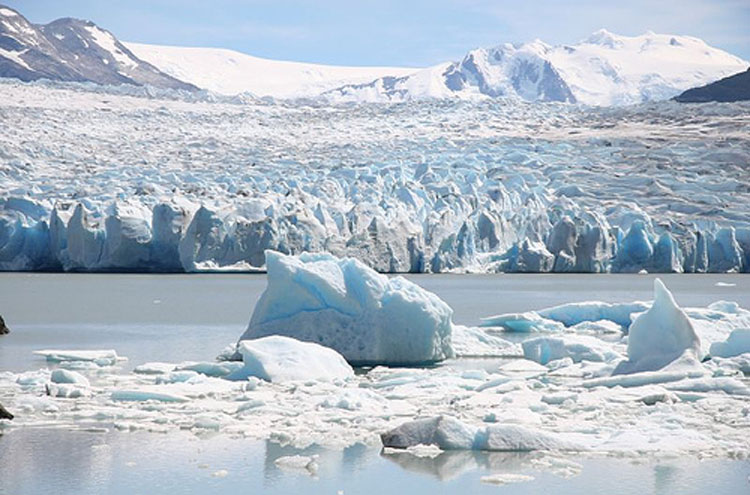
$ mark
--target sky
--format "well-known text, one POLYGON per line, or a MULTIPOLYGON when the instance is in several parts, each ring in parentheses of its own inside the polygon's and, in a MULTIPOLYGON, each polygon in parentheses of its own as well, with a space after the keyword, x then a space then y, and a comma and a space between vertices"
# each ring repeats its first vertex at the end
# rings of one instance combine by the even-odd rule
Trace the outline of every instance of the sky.
POLYGON ((90 20, 114 33, 120 40, 156 44, 229 48, 265 58, 343 65, 374 65, 420 67, 461 58, 469 49, 492 46, 507 42, 525 42, 538 38, 550 44, 576 43, 602 27, 617 34, 636 35, 648 31, 695 36, 750 61, 750 0, 579 0, 563 1, 541 0, 375 0, 244 0, 18 0, 0 0, 35 23, 45 23, 61 17, 76 17, 90 20))

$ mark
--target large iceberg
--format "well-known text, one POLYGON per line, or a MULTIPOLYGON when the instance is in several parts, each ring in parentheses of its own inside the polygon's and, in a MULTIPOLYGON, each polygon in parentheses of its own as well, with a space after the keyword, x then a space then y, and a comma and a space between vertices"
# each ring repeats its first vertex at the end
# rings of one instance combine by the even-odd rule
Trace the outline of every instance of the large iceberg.
POLYGON ((257 303, 248 327, 239 341, 274 335, 283 335, 329 347, 340 353, 351 363, 401 364, 435 362, 451 357, 452 309, 438 297, 400 276, 389 278, 376 272, 357 260, 349 258, 340 259, 328 254, 303 254, 299 256, 289 256, 273 251, 266 251, 268 286, 257 303))
POLYGON ((628 338, 628 360, 620 363, 613 373, 618 374, 658 370, 664 367, 688 351, 697 356, 701 356, 701 344, 700 339, 687 315, 676 303, 672 295, 658 277, 654 282, 654 302, 649 310, 639 315, 630 326, 628 338))

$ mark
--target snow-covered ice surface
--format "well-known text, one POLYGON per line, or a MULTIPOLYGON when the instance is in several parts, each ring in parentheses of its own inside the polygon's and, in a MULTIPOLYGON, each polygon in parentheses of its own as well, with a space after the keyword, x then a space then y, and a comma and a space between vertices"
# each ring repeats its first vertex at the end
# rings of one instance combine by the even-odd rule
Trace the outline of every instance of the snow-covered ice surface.
MULTIPOLYGON (((252 377, 259 378, 271 382, 278 382, 300 380, 344 380, 353 376, 354 372, 343 357, 332 349, 310 342, 304 342, 287 337, 276 335, 272 335, 251 340, 242 340, 238 346, 238 352, 242 355, 243 367, 233 371, 227 375, 227 379, 240 380, 246 380, 252 377)), ((199 368, 195 373, 202 372, 199 368)))
POLYGON ((366 83, 383 76, 400 77, 413 73, 419 69, 398 67, 357 67, 335 66, 265 59, 226 49, 167 46, 153 45, 127 42, 125 46, 139 57, 179 80, 189 82, 201 88, 227 95, 247 93, 260 97, 291 98, 307 98, 317 96, 324 92, 344 85, 366 83))
POLYGON ((748 104, 681 105, 669 102, 630 107, 593 109, 576 105, 432 101, 390 105, 332 106, 264 102, 128 88, 110 89, 79 85, 28 84, 0 80, 0 182, 0 270, 130 271, 227 271, 263 269, 265 248, 288 253, 323 251, 356 258, 381 272, 642 272, 725 272, 750 270, 748 104))

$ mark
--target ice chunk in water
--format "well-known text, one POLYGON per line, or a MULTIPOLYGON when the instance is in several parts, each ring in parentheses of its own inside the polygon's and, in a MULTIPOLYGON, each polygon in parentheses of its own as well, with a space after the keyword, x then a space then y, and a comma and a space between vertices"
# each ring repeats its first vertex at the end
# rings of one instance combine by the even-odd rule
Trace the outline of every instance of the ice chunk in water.
POLYGON ((434 445, 444 450, 526 451, 541 450, 582 450, 582 447, 553 435, 519 426, 498 424, 480 427, 475 427, 448 416, 440 416, 432 418, 410 421, 381 435, 381 440, 384 447, 399 448, 406 448, 418 445, 434 445))
POLYGON ((310 342, 315 342, 336 350, 350 362, 390 364, 421 363, 439 361, 451 356, 452 309, 438 297, 402 277, 389 278, 376 272, 357 260, 350 258, 339 258, 326 254, 303 254, 299 256, 288 256, 267 250, 268 286, 256 306, 248 328, 240 340, 244 340, 273 335, 283 335, 310 342))
POLYGON ((44 356, 48 361, 55 362, 77 361, 92 362, 100 366, 112 366, 119 360, 123 360, 126 358, 119 357, 114 350, 41 350, 33 352, 34 354, 44 356))
POLYGON ((692 352, 697 356, 701 356, 701 347, 700 340, 694 329, 692 324, 685 312, 677 305, 672 295, 658 277, 654 282, 654 302, 649 310, 639 315, 633 322, 629 329, 628 346, 628 360, 620 363, 613 374, 624 374, 645 371, 653 371, 661 369, 688 351, 692 352))
POLYGON ((711 344, 710 351, 710 355, 716 357, 725 357, 725 358, 737 356, 746 353, 750 353, 750 329, 738 329, 733 331, 724 342, 715 342, 711 344))
POLYGON ((316 379, 323 380, 345 379, 353 376, 353 370, 340 354, 333 350, 314 343, 298 341, 292 338, 281 336, 270 336, 259 339, 240 341, 239 350, 243 358, 244 366, 230 374, 227 378, 236 380, 245 379, 252 376, 273 382, 316 379))
POLYGON ((57 369, 51 372, 50 380, 54 383, 61 384, 74 384, 86 387, 90 387, 89 381, 86 377, 77 372, 63 369, 57 369))

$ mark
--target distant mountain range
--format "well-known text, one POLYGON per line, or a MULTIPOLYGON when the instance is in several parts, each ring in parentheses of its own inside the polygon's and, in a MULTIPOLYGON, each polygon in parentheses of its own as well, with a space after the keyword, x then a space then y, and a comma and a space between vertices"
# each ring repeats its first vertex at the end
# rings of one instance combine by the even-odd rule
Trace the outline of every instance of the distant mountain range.
POLYGON ((715 101, 718 102, 727 102, 746 101, 750 100, 750 67, 746 71, 727 77, 713 83, 704 86, 691 89, 684 92, 674 98, 676 101, 686 103, 694 103, 715 101))
POLYGON ((0 77, 11 77, 26 81, 41 79, 65 81, 90 82, 115 85, 119 84, 148 85, 159 87, 194 91, 200 88, 170 76, 135 56, 109 32, 98 27, 91 22, 68 18, 59 19, 45 25, 34 25, 16 11, 0 5, 0 77))
POLYGON ((744 69, 748 65, 746 61, 715 48, 696 38, 649 33, 633 37, 621 36, 600 30, 578 44, 551 46, 539 40, 520 45, 505 44, 494 48, 472 50, 459 62, 441 64, 401 78, 383 78, 367 84, 342 87, 328 93, 331 98, 346 101, 393 101, 429 97, 454 97, 465 98, 498 97, 518 98, 528 101, 576 102, 594 105, 621 105, 668 99, 689 88, 711 82, 744 69))
POLYGON ((126 46, 138 57, 151 63, 172 76, 217 93, 228 95, 247 93, 260 97, 267 96, 278 98, 305 98, 316 97, 329 90, 346 85, 366 83, 381 77, 404 76, 416 72, 418 68, 370 67, 348 67, 272 60, 256 57, 227 49, 162 46, 125 42, 126 46))
POLYGON ((176 47, 120 42, 110 33, 87 21, 66 18, 44 25, 33 25, 13 9, 0 6, 0 77, 12 77, 27 81, 44 78, 65 81, 87 81, 103 84, 131 84, 190 90, 204 89, 227 95, 245 93, 282 99, 321 98, 335 102, 396 102, 428 98, 474 99, 505 98, 510 100, 579 103, 604 106, 631 104, 673 98, 687 89, 704 85, 746 69, 749 63, 696 38, 648 33, 636 37, 620 36, 601 29, 576 45, 551 46, 539 40, 523 44, 504 44, 493 48, 472 50, 459 61, 442 63, 425 69, 386 67, 346 67, 268 60, 225 49, 176 47))

